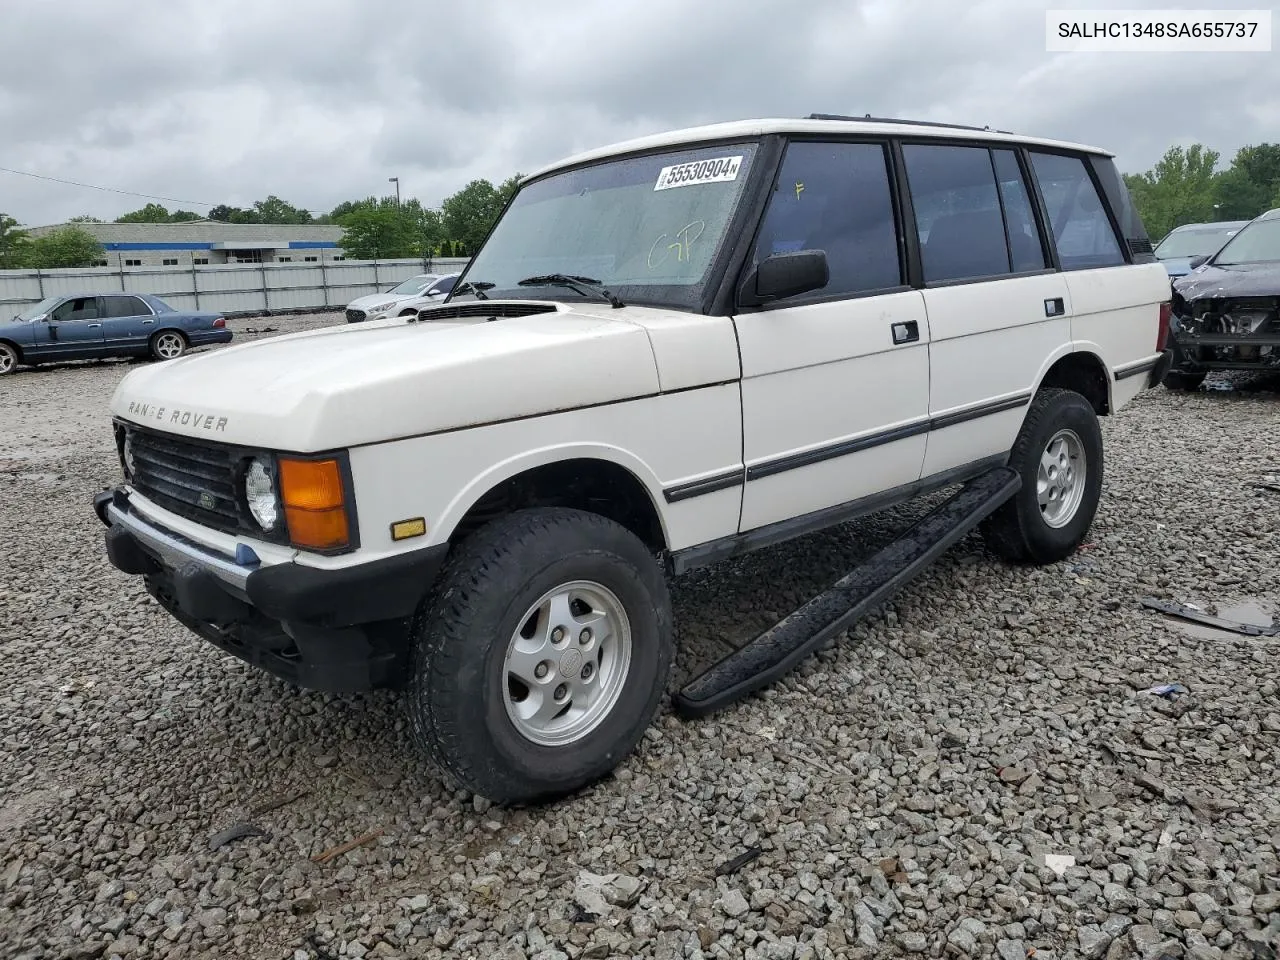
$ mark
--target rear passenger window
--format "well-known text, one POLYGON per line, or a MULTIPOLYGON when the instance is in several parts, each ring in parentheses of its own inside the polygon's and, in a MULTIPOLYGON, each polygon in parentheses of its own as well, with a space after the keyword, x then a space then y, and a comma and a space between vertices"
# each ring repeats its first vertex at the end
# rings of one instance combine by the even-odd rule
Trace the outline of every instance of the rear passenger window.
POLYGON ((1121 249, 1102 202, 1083 161, 1079 158, 1031 151, 1032 165, 1048 214, 1053 238, 1063 270, 1085 269, 1125 264, 1121 249))
POLYGON ((143 301, 136 297, 128 296, 108 296, 103 298, 105 303, 105 316, 109 318, 138 316, 143 315, 151 315, 152 312, 143 301))
POLYGON ((1007 275, 1011 268, 1000 201, 990 151, 986 148, 931 145, 905 145, 903 151, 921 251, 925 282, 933 282, 1007 275))
POLYGON ((830 279, 819 295, 851 294, 903 285, 897 231, 886 152, 882 145, 870 144, 797 142, 789 145, 756 243, 756 263, 772 255, 810 249, 825 250, 829 261, 830 279))
POLYGON ((1000 190, 1008 235, 1012 268, 1014 273, 1041 270, 1046 267, 1045 256, 1029 196, 1016 156, 1011 150, 993 150, 992 155, 1000 190))

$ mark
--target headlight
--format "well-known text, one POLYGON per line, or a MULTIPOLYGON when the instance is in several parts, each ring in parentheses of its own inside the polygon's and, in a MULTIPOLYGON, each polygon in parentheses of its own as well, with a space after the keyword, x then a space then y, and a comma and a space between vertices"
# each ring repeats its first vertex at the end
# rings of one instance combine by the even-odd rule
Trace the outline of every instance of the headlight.
POLYGON ((246 472, 244 479, 245 496, 249 511, 256 523, 266 532, 275 531, 280 519, 280 504, 277 496, 273 464, 261 458, 255 458, 246 472))
POLYGON ((395 300, 372 307, 369 311, 370 314, 377 313, 392 309, 396 304, 395 300))
POLYGON ((134 440, 132 432, 126 431, 122 447, 122 458, 127 478, 132 479, 136 473, 136 461, 133 446, 134 440))

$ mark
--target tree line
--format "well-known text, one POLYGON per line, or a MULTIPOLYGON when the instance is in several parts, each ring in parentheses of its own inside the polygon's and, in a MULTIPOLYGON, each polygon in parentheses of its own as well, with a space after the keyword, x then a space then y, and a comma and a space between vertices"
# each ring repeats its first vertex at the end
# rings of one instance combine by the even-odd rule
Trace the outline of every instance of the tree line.
POLYGON ((1187 147, 1174 146, 1148 171, 1123 176, 1152 242, 1157 243, 1175 227, 1190 223, 1252 219, 1267 210, 1280 207, 1280 144, 1266 143, 1242 147, 1225 169, 1219 170, 1220 153, 1197 143, 1187 147))
MULTIPOLYGON (((272 195, 245 208, 222 205, 212 207, 206 217, 188 210, 170 210, 154 201, 114 219, 113 223, 175 223, 209 220, 227 223, 336 225, 344 228, 339 245, 350 259, 402 259, 428 257, 469 257, 478 249, 493 222, 515 191, 521 175, 516 174, 497 185, 479 178, 444 200, 439 209, 425 207, 414 197, 398 203, 395 197, 371 197, 343 202, 320 216, 272 195)), ((105 258, 101 244, 78 224, 107 222, 86 214, 71 219, 67 225, 34 238, 14 218, 0 212, 0 269, 77 267, 88 266, 105 258)))

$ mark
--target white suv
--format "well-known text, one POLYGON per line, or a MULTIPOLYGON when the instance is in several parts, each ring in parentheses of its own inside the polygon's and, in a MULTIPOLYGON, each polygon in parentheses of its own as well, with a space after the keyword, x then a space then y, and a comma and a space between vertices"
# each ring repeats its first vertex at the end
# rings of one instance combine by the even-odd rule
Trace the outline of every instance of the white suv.
POLYGON ((975 514, 998 555, 1043 565, 1069 556, 1085 536, 1097 509, 1104 463, 1098 416, 1115 412, 1165 373, 1169 286, 1109 153, 1094 148, 975 128, 821 116, 730 123, 662 134, 573 157, 527 178, 446 302, 412 317, 266 339, 129 373, 111 403, 126 481, 94 500, 114 566, 139 576, 174 617, 224 650, 301 686, 337 692, 403 685, 418 744, 464 787, 503 803, 563 795, 605 774, 630 752, 653 717, 670 676, 674 628, 664 572, 676 574, 946 488, 995 476, 1003 493, 975 514))

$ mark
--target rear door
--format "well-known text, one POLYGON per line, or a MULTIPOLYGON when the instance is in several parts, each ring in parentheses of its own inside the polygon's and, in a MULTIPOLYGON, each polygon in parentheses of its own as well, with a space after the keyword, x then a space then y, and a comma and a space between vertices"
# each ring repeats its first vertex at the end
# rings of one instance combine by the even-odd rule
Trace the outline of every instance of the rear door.
POLYGON ((742 367, 741 389, 746 477, 740 530, 745 531, 839 506, 919 479, 928 425, 929 333, 921 293, 906 286, 897 200, 887 143, 794 141, 788 145, 756 241, 754 264, 771 255, 811 248, 827 252, 831 278, 824 288, 735 316, 742 367))
POLYGON ((133 352, 144 348, 155 327, 155 313, 140 297, 126 294, 110 294, 102 296, 104 341, 107 352, 117 354, 133 352))
POLYGON ((40 335, 42 355, 50 360, 67 359, 79 359, 100 356, 103 350, 104 338, 100 300, 97 296, 69 298, 53 309, 43 326, 45 331, 40 335))
POLYGON ((922 474, 939 474, 1007 453, 1013 443, 1046 360, 1071 340, 1071 298, 1064 278, 1052 266, 1036 216, 1023 161, 1016 150, 1005 147, 920 141, 901 145, 920 258, 924 301, 930 325, 930 430, 922 474))
POLYGON ((1167 277, 1148 252, 1140 261, 1132 247, 1144 245, 1145 232, 1130 211, 1116 207, 1129 199, 1110 158, 1090 157, 1032 149, 1028 153, 1073 307, 1072 334, 1076 349, 1095 352, 1117 377, 1112 387, 1112 409, 1120 408, 1145 387, 1145 374, 1154 364, 1159 336, 1159 304, 1170 297, 1167 277), (1109 211, 1104 199, 1104 171, 1115 177, 1109 211), (1132 266, 1126 257, 1119 230, 1127 222, 1132 266))

